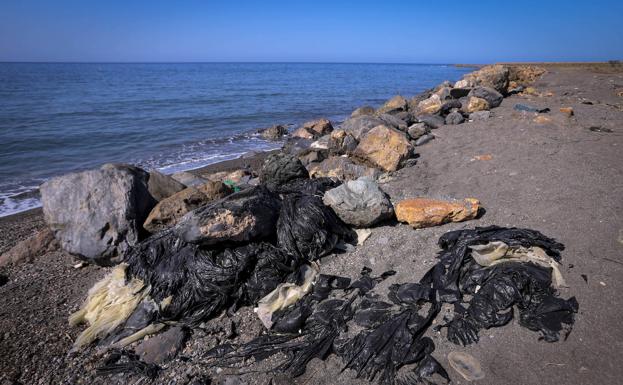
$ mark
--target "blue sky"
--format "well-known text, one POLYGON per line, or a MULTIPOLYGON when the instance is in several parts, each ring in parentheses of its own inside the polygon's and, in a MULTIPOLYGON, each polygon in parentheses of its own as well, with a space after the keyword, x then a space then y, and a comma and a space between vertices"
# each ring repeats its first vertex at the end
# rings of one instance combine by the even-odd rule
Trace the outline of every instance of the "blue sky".
POLYGON ((116 62, 245 61, 364 62, 464 63, 483 63, 499 61, 583 61, 623 59, 623 1, 466 1, 392 1, 323 1, 245 1, 127 0, 123 1, 55 0, 45 1, 23 0, 1 0, 0 5, 0 61, 111 61, 116 62))

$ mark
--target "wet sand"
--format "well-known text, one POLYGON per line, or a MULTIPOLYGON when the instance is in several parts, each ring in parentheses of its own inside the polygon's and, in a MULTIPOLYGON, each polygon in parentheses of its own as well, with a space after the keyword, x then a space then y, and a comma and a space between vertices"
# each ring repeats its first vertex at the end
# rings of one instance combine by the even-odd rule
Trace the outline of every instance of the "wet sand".
MULTIPOLYGON (((367 242, 351 253, 330 256, 322 260, 322 272, 355 277, 363 266, 370 266, 376 274, 392 268, 399 273, 383 283, 381 289, 394 283, 417 281, 434 263, 438 237, 447 231, 491 224, 533 228, 565 244, 562 272, 570 288, 561 291, 562 297, 576 296, 581 307, 573 331, 566 341, 551 344, 538 340, 538 335, 519 326, 516 319, 505 327, 483 331, 478 344, 465 348, 451 344, 441 335, 429 332, 437 347, 433 355, 446 367, 455 384, 467 383, 448 364, 446 357, 450 351, 466 351, 480 361, 486 377, 478 384, 620 384, 623 373, 618 358, 623 351, 623 326, 620 321, 623 307, 623 191, 623 97, 617 95, 623 88, 623 74, 620 70, 604 67, 548 65, 548 73, 534 84, 536 91, 553 96, 510 96, 494 111, 490 120, 443 127, 433 131, 437 139, 416 149, 420 155, 415 166, 398 171, 390 181, 381 185, 395 203, 403 198, 421 196, 444 198, 478 197, 486 209, 485 215, 478 220, 414 231, 405 224, 392 223, 375 228, 367 242), (516 102, 551 108, 549 123, 534 123, 535 114, 514 111, 516 102), (573 107, 575 114, 572 118, 559 111, 559 107, 573 107), (491 160, 474 160, 477 155, 491 155, 491 160)), ((104 275, 108 269, 91 266, 74 270, 75 259, 61 251, 42 256, 34 262, 3 269, 10 281, 0 288, 0 381, 17 380, 24 384, 116 384, 135 383, 141 379, 136 375, 96 376, 94 350, 71 356, 66 354, 81 328, 69 328, 66 317, 80 305, 91 285, 104 275)), ((180 356, 166 366, 154 384, 189 384, 205 375, 238 384, 276 384, 292 383, 286 377, 260 373, 238 374, 268 367, 269 363, 242 369, 227 369, 218 375, 202 366, 200 356, 224 337, 212 335, 209 326, 196 330, 180 356)), ((340 373, 341 363, 336 357, 323 361, 313 360, 304 375, 294 380, 296 384, 367 384, 349 371, 340 373)), ((40 209, 0 219, 0 250, 4 250, 42 225, 40 209)), ((262 329, 250 308, 244 308, 233 318, 238 334, 232 341, 248 340, 262 329)), ((226 170, 238 168, 246 160, 236 160, 227 164, 226 170)), ((207 173, 222 170, 222 163, 196 172, 207 173)), ((216 326, 224 320, 213 320, 216 326)))

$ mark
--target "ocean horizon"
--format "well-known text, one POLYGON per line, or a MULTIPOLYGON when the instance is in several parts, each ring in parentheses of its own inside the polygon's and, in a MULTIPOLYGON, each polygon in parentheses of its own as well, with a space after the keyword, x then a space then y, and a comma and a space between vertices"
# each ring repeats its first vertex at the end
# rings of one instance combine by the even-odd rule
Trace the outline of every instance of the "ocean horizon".
POLYGON ((106 162, 123 162, 168 173, 193 169, 238 157, 250 151, 263 151, 279 148, 282 143, 263 140, 256 130, 276 124, 285 124, 292 128, 312 119, 323 117, 340 123, 356 108, 366 104, 377 107, 393 95, 399 94, 410 97, 445 80, 455 81, 471 69, 448 64, 257 62, 111 63, 76 63, 0 62, 0 143, 0 217, 39 207, 38 186, 51 177, 96 167, 106 162))

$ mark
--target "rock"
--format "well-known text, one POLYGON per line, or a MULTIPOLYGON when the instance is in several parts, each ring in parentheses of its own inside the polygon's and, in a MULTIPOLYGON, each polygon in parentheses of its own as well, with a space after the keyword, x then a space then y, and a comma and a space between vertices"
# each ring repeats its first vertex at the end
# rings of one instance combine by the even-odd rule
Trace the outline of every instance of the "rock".
POLYGON ((452 98, 459 99, 468 95, 471 90, 470 88, 453 88, 450 90, 450 94, 452 98))
POLYGON ((302 151, 306 150, 310 147, 313 142, 312 140, 303 138, 293 137, 289 137, 286 142, 282 148, 282 151, 293 155, 298 155, 302 151))
POLYGON ((416 140, 422 136, 427 134, 430 133, 430 129, 426 123, 422 122, 418 123, 416 123, 412 125, 408 128, 408 134, 411 139, 416 140))
POLYGON ((45 220, 63 249, 82 258, 100 264, 109 264, 119 262, 123 257, 126 250, 140 241, 142 224, 156 202, 149 192, 148 187, 149 173, 139 168, 122 164, 107 164, 98 169, 69 174, 51 179, 40 186, 45 220))
POLYGON ((309 151, 305 152, 298 156, 299 159, 304 166, 308 166, 309 164, 314 163, 320 162, 326 159, 326 152, 328 151, 318 150, 312 150, 310 149, 309 151))
POLYGON ((572 107, 561 107, 559 111, 565 114, 569 117, 574 116, 574 111, 572 107))
POLYGON ((404 121, 400 119, 395 116, 387 114, 381 114, 377 116, 387 125, 401 131, 406 131, 408 127, 408 126, 405 121, 404 121))
POLYGON ((433 94, 431 97, 418 103, 418 107, 417 109, 420 114, 435 114, 440 111, 442 106, 442 102, 438 94, 433 94))
POLYGON ((165 175, 157 171, 149 171, 148 192, 158 201, 170 196, 186 188, 186 186, 170 176, 165 175))
POLYGON ((191 211, 208 203, 210 200, 206 195, 193 186, 188 188, 160 201, 151 211, 144 223, 143 228, 151 233, 155 233, 164 230, 173 226, 186 214, 191 211))
POLYGON ((178 172, 171 175, 172 178, 179 182, 188 187, 204 184, 207 180, 203 178, 192 173, 185 171, 181 171, 183 172, 178 172))
POLYGON ((195 209, 184 216, 174 228, 175 234, 186 242, 204 245, 214 245, 225 242, 247 242, 267 237, 274 234, 280 206, 280 199, 262 185, 256 187, 252 187, 233 194, 225 198, 195 209))
POLYGON ((395 211, 398 221, 407 223, 416 229, 435 226, 450 222, 458 222, 476 218, 480 207, 480 202, 476 199, 472 198, 468 198, 462 201, 446 201, 424 198, 416 198, 401 201, 395 207, 395 211))
POLYGON ((345 120, 341 125, 340 128, 345 131, 351 134, 356 140, 360 140, 361 137, 376 126, 385 124, 385 122, 378 117, 372 116, 363 115, 345 120))
POLYGON ((531 65, 514 65, 509 67, 509 84, 509 88, 517 87, 531 83, 538 79, 542 75, 547 71, 542 67, 535 66, 531 65), (511 85, 510 83, 515 83, 511 85))
POLYGON ((319 138, 310 145, 311 150, 312 149, 321 150, 327 150, 329 147, 329 143, 331 136, 331 134, 327 134, 319 138))
POLYGON ((298 158, 292 155, 280 152, 276 153, 270 154, 265 160, 259 175, 261 183, 265 183, 268 188, 272 190, 285 183, 299 178, 308 179, 309 175, 307 170, 298 158))
POLYGON ((465 106, 464 107, 464 111, 468 113, 479 111, 489 110, 489 103, 484 99, 476 97, 470 96, 468 99, 467 105, 465 106))
POLYGON ((464 118, 462 114, 458 112, 452 112, 446 116, 445 123, 448 125, 456 125, 460 124, 464 122, 464 118))
POLYGON ((552 123, 552 119, 546 116, 540 115, 538 115, 532 120, 536 123, 542 125, 548 124, 552 123))
POLYGON ((362 139, 352 155, 367 161, 385 171, 395 171, 401 166, 402 162, 409 158, 412 154, 413 148, 406 136, 403 132, 397 130, 383 125, 372 128, 362 139))
POLYGON ((451 93, 452 87, 448 86, 443 86, 438 89, 438 90, 434 92, 434 94, 439 96, 439 97, 442 102, 448 100, 452 98, 451 93))
POLYGON ((314 134, 303 127, 300 127, 291 134, 292 137, 312 140, 315 138, 314 134))
POLYGON ((316 163, 310 164, 308 170, 311 177, 316 178, 325 177, 336 178, 343 181, 357 179, 364 176, 376 179, 380 174, 378 170, 352 162, 349 158, 338 156, 333 156, 328 158, 320 163, 316 163))
POLYGON ((488 87, 476 87, 470 91, 469 96, 474 96, 486 100, 489 104, 490 108, 494 108, 499 106, 503 102, 503 97, 501 93, 492 88, 488 87))
POLYGON ((306 122, 303 126, 304 128, 318 136, 322 136, 328 134, 333 131, 333 127, 331 123, 328 119, 322 118, 312 121, 306 122))
POLYGON ((209 181, 204 184, 197 186, 196 189, 205 195, 210 201, 215 200, 221 199, 233 193, 234 191, 231 187, 227 185, 220 181, 209 181))
POLYGON ((453 110, 458 109, 459 109, 463 106, 459 100, 450 100, 445 102, 444 102, 440 110, 440 114, 442 115, 446 115, 453 110))
POLYGON ((480 121, 489 119, 491 115, 491 112, 489 111, 476 111, 478 112, 474 112, 469 115, 469 120, 474 121, 480 121))
POLYGON ((423 92, 411 98, 408 102, 408 107, 409 111, 416 112, 417 112, 419 103, 429 98, 433 94, 433 90, 429 88, 429 90, 423 92))
POLYGON ((351 117, 356 117, 366 115, 374 115, 376 111, 373 107, 368 106, 364 106, 356 109, 351 113, 351 117))
POLYGON ((288 134, 288 128, 284 125, 273 125, 273 126, 263 129, 259 131, 261 137, 267 140, 279 140, 284 136, 288 134))
POLYGON ((376 112, 380 114, 385 113, 391 113, 401 111, 406 111, 408 108, 408 103, 406 99, 400 95, 396 95, 386 102, 376 112))
POLYGON ((399 112, 393 113, 392 116, 406 123, 407 127, 415 122, 415 116, 408 111, 401 111, 399 112))
POLYGON ((435 138, 434 135, 430 134, 426 134, 417 139, 414 144, 416 145, 414 146, 420 146, 427 143, 435 138))
POLYGON ((250 169, 240 169, 232 171, 225 171, 217 172, 209 174, 202 174, 203 179, 205 177, 203 185, 209 181, 218 182, 222 182, 230 185, 232 184, 237 185, 247 183, 251 179, 252 175, 250 169))
POLYGON ((490 87, 501 93, 505 93, 509 84, 509 80, 510 72, 508 67, 503 65, 490 65, 484 67, 477 71, 471 73, 464 76, 463 80, 455 83, 454 88, 466 88, 480 86, 490 87))
POLYGON ((325 192, 323 199, 324 203, 332 208, 338 216, 343 221, 348 224, 359 227, 368 227, 393 216, 393 207, 387 196, 378 186, 375 182, 368 178, 359 178, 359 179, 347 182, 338 187, 325 192))
POLYGON ((425 123, 428 127, 432 129, 436 129, 444 125, 446 120, 442 117, 437 115, 422 115, 417 117, 418 121, 421 122, 425 123))
POLYGON ((38 256, 54 251, 58 250, 59 246, 58 241, 55 239, 54 234, 50 229, 46 227, 27 238, 19 242, 9 250, 0 256, 0 267, 4 267, 12 264, 16 264, 22 262, 31 262, 38 256))
POLYGON ((181 351, 188 336, 188 333, 186 329, 180 326, 175 326, 162 333, 156 335, 144 340, 136 347, 135 352, 143 362, 152 363, 160 365, 164 364, 176 357, 179 351, 181 351))
POLYGON ((343 130, 336 130, 331 133, 331 135, 328 143, 328 147, 331 154, 334 155, 352 154, 358 144, 358 142, 353 135, 343 130))

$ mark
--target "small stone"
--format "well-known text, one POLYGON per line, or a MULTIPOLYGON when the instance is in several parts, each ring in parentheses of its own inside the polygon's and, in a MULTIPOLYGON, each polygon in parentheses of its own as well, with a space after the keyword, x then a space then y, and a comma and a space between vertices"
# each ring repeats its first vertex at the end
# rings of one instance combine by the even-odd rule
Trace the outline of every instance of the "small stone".
POLYGON ((546 116, 540 115, 538 115, 532 120, 536 123, 541 125, 550 124, 552 121, 552 119, 546 116))
POLYGON ((420 146, 427 143, 435 138, 434 135, 430 134, 427 134, 417 139, 414 144, 416 145, 414 146, 420 146))
POLYGON ((560 112, 564 113, 569 117, 574 116, 574 112, 573 108, 569 107, 561 107, 560 110, 560 112))
POLYGON ((445 123, 448 125, 456 125, 460 124, 464 122, 464 118, 462 114, 458 112, 452 112, 446 116, 445 123))
POLYGON ((418 123, 416 123, 410 126, 407 131, 411 139, 416 140, 422 136, 425 135, 430 132, 430 130, 426 124, 422 122, 418 123))

